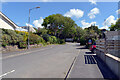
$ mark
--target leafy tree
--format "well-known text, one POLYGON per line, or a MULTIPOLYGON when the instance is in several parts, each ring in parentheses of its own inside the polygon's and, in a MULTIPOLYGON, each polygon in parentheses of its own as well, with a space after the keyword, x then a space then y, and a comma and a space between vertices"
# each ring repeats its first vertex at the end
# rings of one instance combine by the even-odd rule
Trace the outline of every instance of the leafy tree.
POLYGON ((74 37, 75 31, 76 33, 75 26, 76 26, 75 21, 74 22, 71 18, 62 16, 61 14, 55 14, 51 15, 45 18, 43 24, 41 25, 45 26, 46 29, 48 29, 48 33, 51 35, 54 35, 59 37, 60 36, 62 37, 60 38, 73 37, 74 37))
POLYGON ((80 37, 84 35, 85 32, 84 31, 81 27, 77 26, 79 27, 76 27, 76 39, 79 40, 80 40, 80 37))
POLYGON ((111 24, 111 27, 109 27, 111 32, 112 31, 120 30, 120 18, 119 18, 116 23, 117 24, 111 24))
POLYGON ((41 36, 45 34, 47 34, 48 30, 47 32, 47 29, 43 28, 38 28, 37 32, 35 33, 40 36, 41 36))

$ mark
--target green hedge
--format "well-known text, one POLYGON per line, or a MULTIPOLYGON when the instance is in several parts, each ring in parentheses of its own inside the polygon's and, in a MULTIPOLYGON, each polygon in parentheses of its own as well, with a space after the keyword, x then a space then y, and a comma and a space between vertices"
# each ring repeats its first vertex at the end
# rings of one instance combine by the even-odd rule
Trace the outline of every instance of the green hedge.
MULTIPOLYGON (((0 42, 2 42, 2 46, 5 47, 8 45, 18 45, 19 48, 26 48, 27 46, 28 36, 28 32, 20 31, 16 31, 5 29, 0 29, 2 32, 2 36, 1 34, 2 39, 0 39, 0 42)), ((63 40, 59 39, 54 36, 51 36, 47 34, 43 34, 41 38, 40 36, 36 34, 30 33, 29 40, 30 40, 30 44, 34 44, 32 45, 37 44, 38 44, 42 43, 43 45, 50 44, 63 44, 66 42, 63 40)))

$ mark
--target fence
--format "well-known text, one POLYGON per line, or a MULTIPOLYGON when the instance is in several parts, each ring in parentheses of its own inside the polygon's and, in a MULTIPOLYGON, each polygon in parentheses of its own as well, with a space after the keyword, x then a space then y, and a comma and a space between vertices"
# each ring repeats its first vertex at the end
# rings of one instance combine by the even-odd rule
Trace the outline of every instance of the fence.
POLYGON ((96 41, 96 52, 97 56, 99 56, 108 66, 118 77, 120 80, 120 31, 108 31, 110 32, 105 32, 105 38, 104 39, 100 39, 96 41))

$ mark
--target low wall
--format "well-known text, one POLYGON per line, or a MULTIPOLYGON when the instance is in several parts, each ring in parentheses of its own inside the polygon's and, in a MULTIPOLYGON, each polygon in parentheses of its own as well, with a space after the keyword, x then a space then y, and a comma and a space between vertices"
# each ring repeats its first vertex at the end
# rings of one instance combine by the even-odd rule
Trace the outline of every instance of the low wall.
POLYGON ((112 71, 112 72, 118 76, 119 80, 120 80, 120 31, 110 31, 105 33, 106 38, 97 40, 96 43, 97 44, 96 47, 96 55, 102 59, 112 71))
MULTIPOLYGON (((17 45, 13 46, 8 46, 4 47, 6 48, 2 47, 2 53, 4 53, 14 51, 25 50, 27 49, 19 49, 17 45)), ((33 45, 30 45, 30 48, 33 48, 42 47, 42 44, 37 45, 37 44, 33 45)))
POLYGON ((120 80, 120 62, 119 59, 118 61, 116 57, 116 59, 112 57, 111 57, 108 55, 106 55, 105 59, 106 57, 106 63, 109 67, 118 77, 120 80))

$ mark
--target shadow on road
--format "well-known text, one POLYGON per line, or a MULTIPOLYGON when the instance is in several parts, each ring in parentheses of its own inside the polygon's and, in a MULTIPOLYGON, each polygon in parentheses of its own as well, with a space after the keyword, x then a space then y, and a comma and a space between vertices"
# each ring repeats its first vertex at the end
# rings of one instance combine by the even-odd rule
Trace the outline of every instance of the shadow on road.
POLYGON ((84 55, 85 60, 85 64, 97 64, 93 56, 94 55, 84 55))
POLYGON ((90 52, 85 52, 85 54, 94 54, 96 53, 90 52))
POLYGON ((96 55, 90 55, 90 54, 94 54, 90 52, 86 52, 86 54, 89 54, 89 55, 84 55, 85 63, 86 64, 97 64, 98 67, 100 71, 105 79, 111 79, 113 80, 116 79, 114 80, 118 79, 116 75, 113 73, 112 72, 106 64, 96 55))

